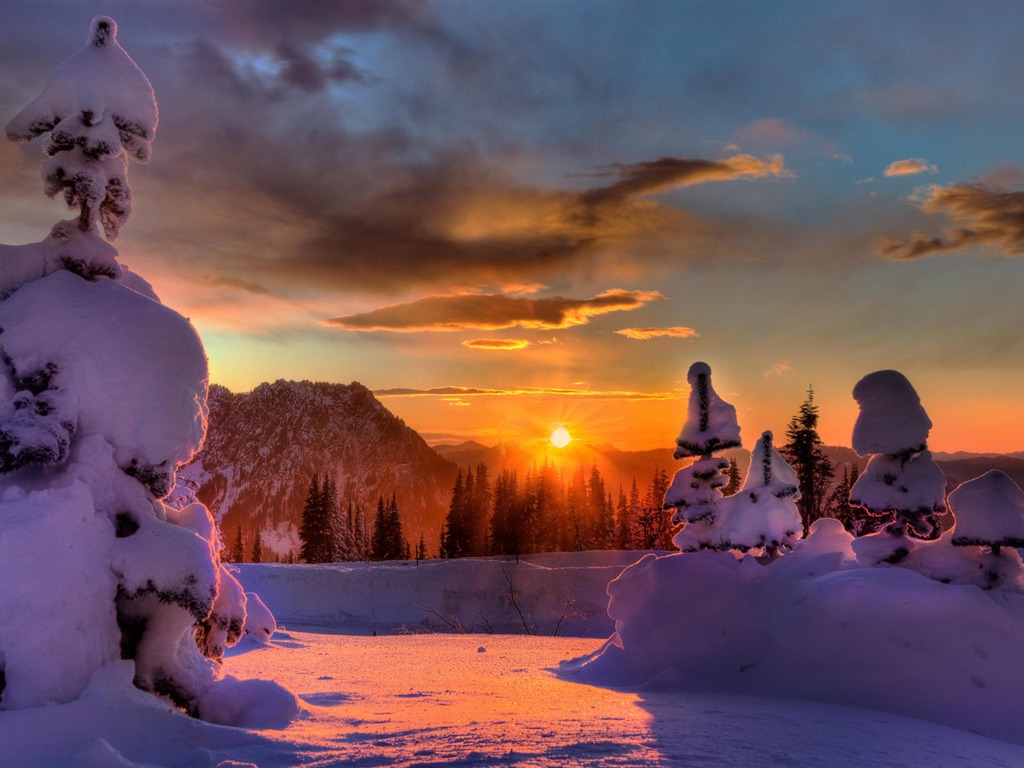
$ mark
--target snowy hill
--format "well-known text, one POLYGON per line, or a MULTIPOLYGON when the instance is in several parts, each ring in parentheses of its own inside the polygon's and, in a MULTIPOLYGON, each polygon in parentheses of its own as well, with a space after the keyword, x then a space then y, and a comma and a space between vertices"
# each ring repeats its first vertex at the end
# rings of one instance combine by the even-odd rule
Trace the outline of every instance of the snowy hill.
POLYGON ((182 481, 196 488, 199 497, 218 517, 226 537, 231 539, 240 525, 246 532, 259 528, 271 534, 263 536, 265 544, 282 553, 298 543, 294 537, 312 474, 327 472, 334 478, 343 504, 350 499, 371 515, 379 496, 396 495, 408 538, 414 542, 422 530, 432 542, 446 511, 457 467, 437 455, 417 433, 388 411, 364 385, 281 381, 262 384, 250 393, 235 394, 218 385, 211 386, 209 426, 202 452, 178 473, 182 481), (290 546, 283 533, 291 526, 293 530, 290 546))

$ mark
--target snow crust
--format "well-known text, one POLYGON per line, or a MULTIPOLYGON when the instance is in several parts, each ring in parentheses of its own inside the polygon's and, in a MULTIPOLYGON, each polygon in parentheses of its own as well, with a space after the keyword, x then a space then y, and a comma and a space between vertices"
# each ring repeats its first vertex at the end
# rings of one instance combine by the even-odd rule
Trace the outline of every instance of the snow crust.
MULTIPOLYGON (((80 697, 68 704, 0 712, 1 761, 22 768, 69 766, 198 768, 257 765, 261 768, 299 768, 338 764, 409 765, 520 765, 657 766, 677 763, 737 768, 763 763, 838 768, 878 768, 895 765, 953 768, 1024 764, 1019 726, 1019 602, 998 591, 940 584, 903 567, 867 568, 854 561, 850 537, 837 521, 821 520, 796 551, 766 566, 713 552, 652 558, 626 572, 660 587, 663 614, 648 617, 646 646, 663 654, 645 659, 601 640, 526 635, 398 634, 371 637, 366 626, 352 622, 349 607, 370 597, 341 592, 337 616, 328 613, 335 581, 332 566, 244 566, 238 571, 245 588, 277 582, 271 593, 284 604, 321 606, 322 630, 279 630, 266 646, 244 640, 227 654, 225 671, 234 678, 267 678, 297 694, 302 712, 284 731, 225 728, 191 719, 131 686, 133 664, 117 660, 97 671, 80 697), (716 666, 697 682, 683 675, 700 672, 701 658, 716 666), (737 597, 736 610, 720 602, 727 593, 737 597), (736 631, 714 637, 728 623, 736 631)), ((393 631, 417 621, 416 566, 379 568, 375 586, 392 607, 393 631)), ((615 569, 629 553, 568 553, 540 558, 550 575, 582 595, 595 567, 615 569)), ((430 577, 436 588, 472 595, 465 561, 446 561, 430 577)), ((592 616, 590 638, 609 635, 607 617, 592 616)))

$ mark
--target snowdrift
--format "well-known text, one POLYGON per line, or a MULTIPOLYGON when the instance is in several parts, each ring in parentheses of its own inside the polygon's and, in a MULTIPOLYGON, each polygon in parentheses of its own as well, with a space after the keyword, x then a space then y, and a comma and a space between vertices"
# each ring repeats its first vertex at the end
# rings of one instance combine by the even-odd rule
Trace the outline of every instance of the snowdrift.
POLYGON ((617 687, 782 696, 859 706, 907 715, 1024 744, 1024 595, 1016 591, 984 590, 974 585, 943 583, 898 565, 868 567, 855 560, 850 538, 835 521, 822 520, 792 553, 766 566, 749 556, 739 559, 728 551, 646 556, 609 584, 609 611, 617 630, 598 652, 563 665, 561 674, 576 681, 617 687))

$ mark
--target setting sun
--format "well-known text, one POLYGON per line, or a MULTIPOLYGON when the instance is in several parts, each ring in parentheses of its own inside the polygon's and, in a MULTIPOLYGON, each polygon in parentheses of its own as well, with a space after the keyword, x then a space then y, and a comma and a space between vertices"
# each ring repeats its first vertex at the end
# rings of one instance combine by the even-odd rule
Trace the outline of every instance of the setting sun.
POLYGON ((564 426, 560 426, 553 431, 550 436, 550 441, 553 446, 557 448, 564 448, 572 441, 572 437, 569 432, 564 426))

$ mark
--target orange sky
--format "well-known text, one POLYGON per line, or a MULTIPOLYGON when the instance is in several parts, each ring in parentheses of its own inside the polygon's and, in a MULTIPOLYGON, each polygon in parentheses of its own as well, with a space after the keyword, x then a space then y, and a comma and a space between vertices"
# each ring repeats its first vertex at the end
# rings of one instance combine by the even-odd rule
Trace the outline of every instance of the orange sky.
MULTIPOLYGON (((121 261, 151 282, 165 303, 191 318, 206 344, 213 380, 239 392, 279 378, 363 383, 430 441, 542 441, 554 425, 566 423, 584 440, 630 449, 671 447, 683 421, 686 369, 697 359, 712 365, 717 390, 736 406, 748 445, 766 428, 781 433, 813 385, 825 443, 847 445, 856 414, 850 390, 866 373, 894 367, 912 381, 935 425, 930 443, 935 450, 1011 451, 1024 449, 1024 231, 1020 224, 1024 193, 1020 40, 1024 3, 746 3, 739 14, 732 3, 311 3, 300 12, 264 13, 264 3, 117 3, 120 42, 151 79, 161 111, 150 164, 130 166, 133 218, 117 242, 121 261)), ((39 93, 53 66, 78 48, 92 15, 113 12, 100 0, 54 4, 11 0, 0 5, 0 105, 8 119, 39 93)), ((38 242, 68 212, 39 189, 40 146, 0 143, 0 243, 38 242)))

